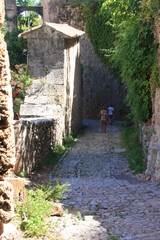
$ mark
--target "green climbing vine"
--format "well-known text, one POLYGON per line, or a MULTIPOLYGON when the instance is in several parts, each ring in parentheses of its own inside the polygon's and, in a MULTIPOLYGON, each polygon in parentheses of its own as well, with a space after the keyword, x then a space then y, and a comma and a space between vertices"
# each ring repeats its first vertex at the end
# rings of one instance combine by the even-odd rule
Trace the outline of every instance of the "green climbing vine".
POLYGON ((159 86, 160 82, 159 68, 156 60, 157 58, 157 45, 154 34, 154 18, 158 16, 158 9, 160 2, 159 0, 123 0, 119 1, 115 0, 101 0, 99 1, 92 1, 82 4, 82 8, 84 13, 88 34, 93 45, 95 51, 99 56, 103 63, 110 67, 113 73, 120 75, 122 80, 126 85, 128 93, 127 96, 127 101, 131 111, 131 115, 135 122, 138 123, 145 121, 151 117, 152 111, 150 83, 152 78, 156 86, 159 86))

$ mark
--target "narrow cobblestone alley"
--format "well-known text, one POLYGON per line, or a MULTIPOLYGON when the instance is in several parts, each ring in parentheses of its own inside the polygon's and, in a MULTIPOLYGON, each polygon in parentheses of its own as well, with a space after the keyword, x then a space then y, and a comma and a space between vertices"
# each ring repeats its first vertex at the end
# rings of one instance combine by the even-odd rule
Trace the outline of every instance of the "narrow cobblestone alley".
POLYGON ((69 214, 79 214, 83 219, 77 224, 72 224, 67 218, 61 227, 61 233, 64 240, 105 240, 109 239, 138 240, 160 240, 160 186, 156 183, 146 181, 144 178, 133 175, 131 171, 125 171, 128 167, 127 161, 125 155, 125 149, 121 147, 120 130, 120 123, 115 123, 111 126, 107 126, 107 133, 105 134, 100 132, 99 122, 95 120, 89 120, 84 122, 88 127, 86 133, 79 139, 74 147, 70 151, 55 167, 54 172, 50 174, 49 178, 54 182, 59 179, 60 183, 70 182, 68 198, 62 201, 69 214))

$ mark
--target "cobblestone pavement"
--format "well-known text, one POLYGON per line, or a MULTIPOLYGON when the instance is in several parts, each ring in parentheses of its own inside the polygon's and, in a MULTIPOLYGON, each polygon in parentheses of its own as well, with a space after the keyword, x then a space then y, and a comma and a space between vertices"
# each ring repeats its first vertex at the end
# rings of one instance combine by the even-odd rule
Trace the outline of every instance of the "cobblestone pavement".
POLYGON ((107 126, 107 133, 100 133, 99 121, 89 120, 84 122, 89 126, 85 134, 77 142, 75 146, 58 164, 50 176, 50 180, 56 181, 58 178, 61 184, 67 182, 71 184, 69 193, 67 199, 62 201, 66 209, 67 208, 69 213, 74 214, 81 220, 78 224, 73 224, 67 220, 60 230, 64 240, 108 240, 106 239, 114 240, 118 239, 129 240, 160 240, 160 186, 156 183, 147 181, 142 177, 133 175, 131 171, 127 171, 128 166, 125 155, 125 149, 121 147, 120 130, 120 123, 115 123, 111 126, 107 126))

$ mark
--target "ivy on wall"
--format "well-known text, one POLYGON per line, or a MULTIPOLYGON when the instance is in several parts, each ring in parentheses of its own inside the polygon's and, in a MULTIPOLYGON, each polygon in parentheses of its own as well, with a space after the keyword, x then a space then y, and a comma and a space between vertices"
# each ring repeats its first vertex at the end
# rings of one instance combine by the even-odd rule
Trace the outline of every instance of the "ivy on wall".
POLYGON ((138 123, 145 121, 152 116, 151 92, 150 88, 151 76, 158 87, 159 77, 159 69, 157 66, 157 44, 154 35, 154 19, 158 12, 159 0, 145 0, 141 1, 137 0, 123 0, 119 1, 115 0, 101 0, 99 1, 89 2, 82 4, 82 7, 86 21, 87 31, 95 51, 99 56, 103 63, 110 67, 113 73, 121 76, 122 82, 125 82, 128 92, 127 97, 127 101, 131 111, 131 115, 135 122, 138 123))

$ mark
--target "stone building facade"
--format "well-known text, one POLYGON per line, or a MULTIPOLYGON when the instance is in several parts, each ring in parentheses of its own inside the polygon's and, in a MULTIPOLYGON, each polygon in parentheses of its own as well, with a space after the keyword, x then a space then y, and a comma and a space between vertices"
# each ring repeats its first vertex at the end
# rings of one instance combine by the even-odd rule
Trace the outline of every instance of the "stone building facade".
MULTIPOLYGON (((118 119, 123 119, 124 116, 126 116, 127 110, 125 101, 126 91, 124 86, 118 78, 113 77, 108 69, 102 64, 100 60, 94 51, 91 43, 87 34, 82 36, 80 40, 81 52, 81 65, 83 72, 82 78, 83 82, 83 117, 88 118, 96 118, 98 113, 103 105, 107 108, 111 103, 115 109, 115 117, 118 119)), ((77 1, 68 1, 66 6, 66 1, 62 0, 58 1, 52 0, 41 0, 41 4, 43 8, 44 21, 54 21, 60 23, 66 23, 69 25, 86 32, 85 27, 84 18, 83 14, 79 8, 71 4, 77 1)))
POLYGON ((60 119, 60 125, 63 138, 64 137, 72 132, 76 132, 81 127, 82 119, 81 97, 82 93, 80 63, 80 47, 79 40, 80 36, 84 34, 84 32, 71 27, 66 24, 45 23, 41 26, 21 34, 21 36, 28 38, 28 67, 30 76, 34 78, 33 84, 28 88, 24 103, 21 107, 20 114, 21 118, 37 118, 41 117, 46 118, 56 118, 60 119))

